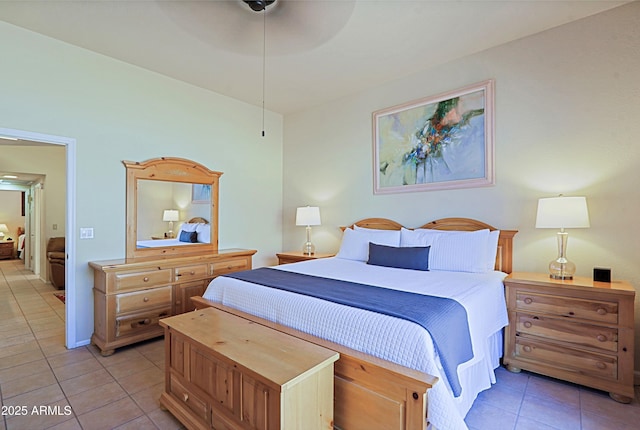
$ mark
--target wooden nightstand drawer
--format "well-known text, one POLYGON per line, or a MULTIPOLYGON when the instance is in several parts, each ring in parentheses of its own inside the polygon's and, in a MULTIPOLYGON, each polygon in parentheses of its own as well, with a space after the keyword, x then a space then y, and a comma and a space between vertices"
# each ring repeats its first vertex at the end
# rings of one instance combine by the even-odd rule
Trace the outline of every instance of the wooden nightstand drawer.
POLYGON ((167 286, 137 292, 121 294, 116 295, 116 313, 119 314, 126 313, 139 310, 143 310, 163 306, 170 306, 172 299, 172 286, 167 286))
POLYGON ((526 291, 518 291, 516 297, 516 310, 521 311, 546 313, 565 317, 586 319, 598 322, 617 324, 618 320, 618 302, 595 301, 555 295, 539 294, 526 291))
POLYGON ((118 291, 152 287, 157 285, 168 284, 172 282, 170 269, 163 269, 159 270, 136 272, 131 272, 115 273, 115 289, 118 291))
POLYGON ((127 336, 131 336, 155 330, 156 331, 162 332, 159 325, 160 319, 171 315, 171 308, 167 307, 137 314, 116 318, 116 327, 115 334, 116 338, 127 336))
POLYGON ((555 318, 548 318, 540 316, 534 316, 522 314, 517 315, 516 331, 519 333, 532 335, 566 342, 570 342, 574 344, 606 350, 606 351, 617 352, 618 348, 618 330, 614 328, 603 327, 585 324, 577 324, 573 321, 569 321, 555 318))
POLYGON ((183 282, 195 279, 199 279, 207 277, 209 273, 207 264, 202 264, 198 265, 194 265, 179 267, 174 268, 175 274, 175 278, 176 282, 183 282))
POLYGON ((516 337, 515 344, 515 357, 533 362, 539 365, 547 364, 553 368, 560 369, 574 373, 608 379, 612 380, 616 380, 618 376, 618 365, 616 356, 596 354, 577 349, 569 348, 565 345, 561 345, 539 341, 521 337, 516 337))

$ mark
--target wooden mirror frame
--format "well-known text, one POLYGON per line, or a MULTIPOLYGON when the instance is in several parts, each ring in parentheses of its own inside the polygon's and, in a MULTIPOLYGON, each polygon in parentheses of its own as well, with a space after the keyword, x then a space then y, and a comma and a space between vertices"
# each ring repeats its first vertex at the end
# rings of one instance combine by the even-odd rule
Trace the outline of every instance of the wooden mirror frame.
POLYGON ((186 159, 171 157, 160 157, 141 162, 122 161, 126 168, 126 258, 133 258, 186 255, 191 254, 214 253, 218 251, 218 210, 219 178, 224 173, 211 170, 196 162, 186 159), (209 223, 211 224, 211 234, 210 243, 196 244, 181 246, 170 246, 151 248, 137 248, 138 213, 137 202, 138 202, 137 187, 139 179, 211 185, 211 202, 209 223))

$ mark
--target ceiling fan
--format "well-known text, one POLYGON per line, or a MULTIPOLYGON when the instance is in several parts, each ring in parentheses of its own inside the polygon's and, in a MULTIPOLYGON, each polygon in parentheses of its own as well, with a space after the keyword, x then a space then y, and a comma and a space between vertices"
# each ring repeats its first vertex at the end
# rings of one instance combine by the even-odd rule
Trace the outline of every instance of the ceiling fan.
POLYGON ((260 12, 266 9, 267 7, 276 2, 276 0, 241 0, 245 3, 254 11, 256 12, 260 12))
POLYGON ((285 55, 307 51, 322 45, 334 37, 348 22, 353 12, 357 0, 232 0, 198 1, 180 0, 182 1, 157 1, 157 5, 169 19, 204 43, 227 51, 245 55, 260 56, 264 53, 262 43, 265 34, 264 21, 266 12, 266 25, 267 51, 268 55, 285 55))

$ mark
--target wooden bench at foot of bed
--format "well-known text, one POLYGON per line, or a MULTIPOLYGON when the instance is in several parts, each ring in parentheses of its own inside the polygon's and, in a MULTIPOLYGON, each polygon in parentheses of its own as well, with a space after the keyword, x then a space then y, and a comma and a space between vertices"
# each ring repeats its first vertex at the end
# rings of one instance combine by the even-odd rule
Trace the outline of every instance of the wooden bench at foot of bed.
POLYGON ((268 327, 338 352, 340 357, 334 366, 334 424, 336 429, 353 430, 369 430, 373 428, 382 428, 392 430, 426 430, 427 392, 439 379, 436 377, 383 360, 287 327, 205 299, 201 297, 191 297, 197 309, 213 307, 247 319, 268 327))

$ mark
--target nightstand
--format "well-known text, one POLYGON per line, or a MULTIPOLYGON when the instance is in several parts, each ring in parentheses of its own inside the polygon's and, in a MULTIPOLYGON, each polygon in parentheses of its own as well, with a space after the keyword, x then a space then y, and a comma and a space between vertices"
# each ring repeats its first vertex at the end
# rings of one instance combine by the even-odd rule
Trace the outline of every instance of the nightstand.
POLYGON ((14 253, 14 242, 12 241, 0 241, 0 259, 13 259, 14 253))
POLYGON ((293 252, 289 252, 277 253, 278 260, 278 264, 284 264, 293 263, 301 261, 312 260, 316 259, 333 257, 336 254, 322 253, 315 253, 311 255, 304 254, 302 251, 295 251, 293 252))
POLYGON ((572 280, 553 280, 548 274, 526 273, 513 273, 504 280, 509 318, 509 324, 505 330, 505 342, 504 363, 510 371, 517 372, 523 369, 609 392, 613 399, 622 403, 629 403, 634 397, 633 377, 634 357, 634 303, 635 291, 632 285, 626 281, 596 282, 586 277, 576 277, 572 280))

